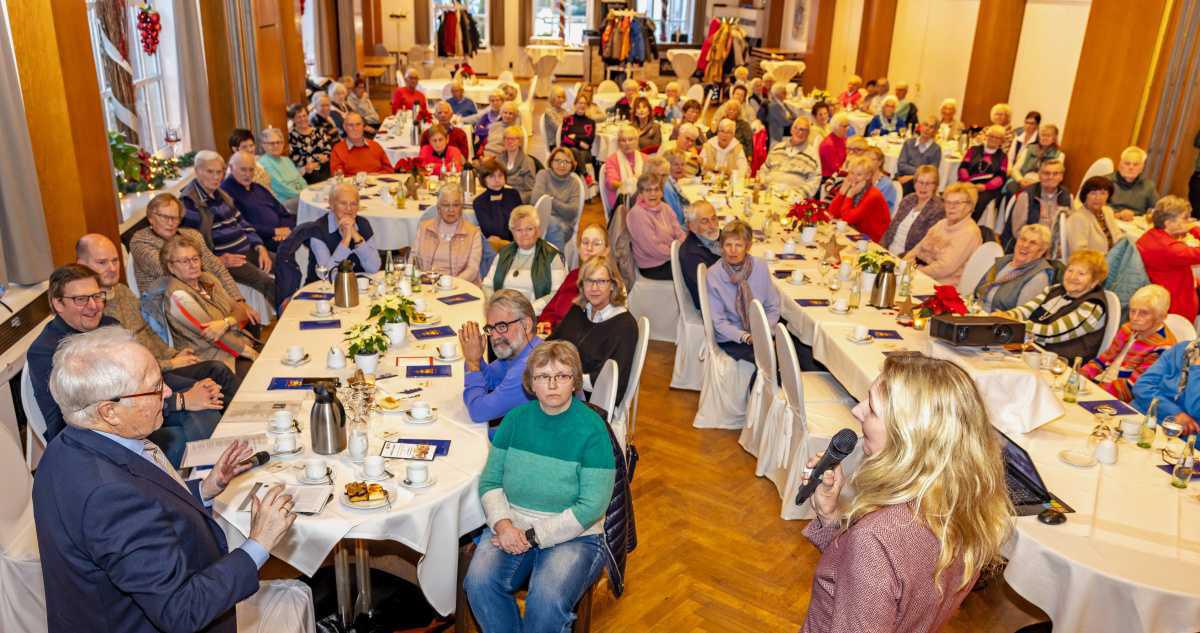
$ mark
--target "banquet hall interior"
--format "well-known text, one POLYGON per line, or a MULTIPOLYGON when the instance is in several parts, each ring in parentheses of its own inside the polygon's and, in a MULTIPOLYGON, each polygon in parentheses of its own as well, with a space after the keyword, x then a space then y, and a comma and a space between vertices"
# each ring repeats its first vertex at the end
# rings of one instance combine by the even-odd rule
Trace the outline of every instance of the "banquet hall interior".
POLYGON ((84 631, 345 632, 681 631, 1186 633, 1200 630, 1200 468, 1194 464, 1200 414, 1200 216, 1200 0, 8 0, 0 38, 0 292, 0 632, 84 631))

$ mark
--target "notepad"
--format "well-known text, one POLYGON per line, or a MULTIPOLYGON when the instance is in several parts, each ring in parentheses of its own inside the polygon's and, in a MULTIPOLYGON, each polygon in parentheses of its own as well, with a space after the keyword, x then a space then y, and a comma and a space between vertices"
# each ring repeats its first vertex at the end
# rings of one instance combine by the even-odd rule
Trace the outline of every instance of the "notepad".
POLYGON ((266 433, 258 433, 249 435, 227 436, 189 441, 186 445, 180 468, 187 468, 205 466, 210 466, 216 463, 225 450, 237 440, 246 441, 254 452, 269 451, 272 446, 272 442, 266 433))
POLYGON ((467 293, 461 293, 438 298, 438 301, 448 305, 456 305, 478 300, 479 298, 467 293))
POLYGON ((294 294, 293 299, 316 301, 323 300, 333 300, 335 293, 330 292, 304 291, 294 294))
POLYGON ((448 377, 452 375, 450 365, 441 364, 439 365, 411 365, 406 367, 406 378, 413 378, 448 377))
POLYGON ((886 339, 899 340, 903 338, 898 331, 889 329, 869 329, 869 336, 879 339, 886 339))
POLYGON ((328 319, 326 320, 313 320, 301 321, 299 325, 300 330, 341 329, 341 319, 328 319))
POLYGON ((433 327, 410 330, 413 337, 419 340, 427 340, 437 338, 450 337, 455 336, 454 330, 449 326, 444 325, 433 327))

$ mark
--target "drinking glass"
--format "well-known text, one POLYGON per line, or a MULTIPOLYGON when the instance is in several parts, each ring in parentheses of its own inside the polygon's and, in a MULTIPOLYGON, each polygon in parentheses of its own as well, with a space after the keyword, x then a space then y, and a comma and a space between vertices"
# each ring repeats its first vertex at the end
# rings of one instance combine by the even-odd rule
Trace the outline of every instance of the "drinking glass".
POLYGON ((318 263, 315 267, 315 271, 319 279, 322 283, 318 286, 322 292, 332 290, 332 284, 330 284, 327 278, 330 268, 322 264, 318 263))
POLYGON ((1061 376, 1067 371, 1068 367, 1066 360, 1061 357, 1056 357, 1049 370, 1055 377, 1053 387, 1055 391, 1062 391, 1062 386, 1060 380, 1061 376))

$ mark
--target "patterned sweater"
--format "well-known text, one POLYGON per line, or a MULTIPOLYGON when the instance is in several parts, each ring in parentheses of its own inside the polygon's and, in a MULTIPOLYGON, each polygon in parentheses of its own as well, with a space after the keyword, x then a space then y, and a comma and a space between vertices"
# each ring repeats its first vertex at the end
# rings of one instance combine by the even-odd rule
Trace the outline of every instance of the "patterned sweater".
POLYGON ((479 490, 488 525, 493 528, 498 521, 509 519, 519 530, 534 528, 540 547, 548 548, 586 534, 600 534, 603 529, 603 519, 613 491, 615 470, 611 441, 604 421, 581 401, 573 399, 568 409, 557 415, 547 415, 535 399, 510 411, 496 431, 480 481, 479 490))
MULTIPOLYGON (((1140 376, 1156 362, 1162 352, 1168 349, 1177 342, 1173 333, 1164 325, 1154 332, 1146 336, 1136 338, 1117 369, 1117 377, 1110 381, 1100 382, 1101 388, 1125 402, 1131 402, 1133 398, 1133 386, 1140 376)), ((1132 328, 1130 323, 1122 325, 1109 347, 1098 356, 1081 367, 1080 373, 1091 379, 1095 379, 1103 373, 1116 361, 1122 350, 1129 342, 1132 335, 1132 328)))
MULTIPOLYGON (((1090 302, 1083 302, 1076 309, 1060 318, 1048 323, 1033 322, 1028 324, 1040 345, 1064 342, 1102 330, 1105 326, 1106 312, 1102 307, 1090 302)), ((1031 301, 1001 314, 1005 317, 1028 322, 1035 311, 1041 306, 1047 312, 1052 313, 1073 300, 1064 293, 1048 301, 1048 294, 1058 286, 1057 284, 1047 288, 1031 301)))

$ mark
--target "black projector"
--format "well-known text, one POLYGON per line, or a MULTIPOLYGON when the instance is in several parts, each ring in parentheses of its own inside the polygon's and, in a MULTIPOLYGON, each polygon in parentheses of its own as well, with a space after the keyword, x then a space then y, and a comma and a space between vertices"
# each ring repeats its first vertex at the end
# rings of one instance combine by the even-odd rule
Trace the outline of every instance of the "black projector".
POLYGON ((931 318, 929 324, 930 336, 947 342, 954 346, 980 347, 993 346, 1000 346, 1011 343, 1024 343, 1025 323, 1005 318, 984 315, 976 316, 940 315, 931 318))

